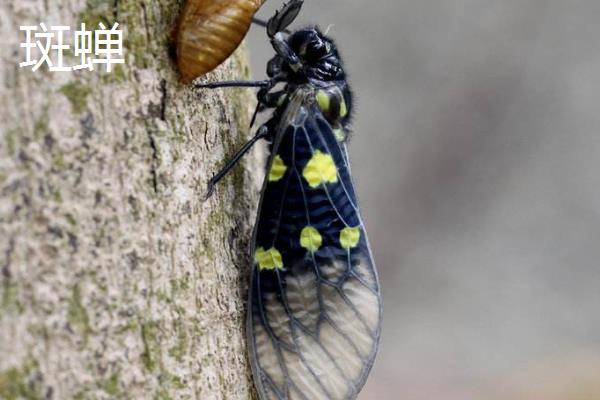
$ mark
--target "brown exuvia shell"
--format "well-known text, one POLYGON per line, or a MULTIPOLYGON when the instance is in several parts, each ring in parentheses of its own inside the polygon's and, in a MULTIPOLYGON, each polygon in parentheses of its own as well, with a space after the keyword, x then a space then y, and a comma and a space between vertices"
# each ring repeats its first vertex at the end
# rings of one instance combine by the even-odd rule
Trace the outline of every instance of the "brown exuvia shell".
POLYGON ((177 32, 177 62, 184 82, 189 82, 198 77, 211 71, 228 58, 239 45, 249 29, 254 14, 266 0, 188 0, 180 17, 177 32))

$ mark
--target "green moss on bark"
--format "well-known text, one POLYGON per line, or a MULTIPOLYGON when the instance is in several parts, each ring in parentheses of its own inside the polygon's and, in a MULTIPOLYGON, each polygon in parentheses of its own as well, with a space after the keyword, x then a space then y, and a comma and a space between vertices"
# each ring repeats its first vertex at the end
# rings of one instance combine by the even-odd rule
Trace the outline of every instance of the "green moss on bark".
POLYGON ((68 321, 73 328, 76 329, 83 338, 86 344, 89 336, 92 331, 87 310, 82 303, 82 298, 79 286, 73 286, 72 293, 68 307, 68 321))
POLYGON ((39 378, 39 364, 32 358, 27 358, 22 364, 21 368, 12 368, 0 373, 0 398, 7 400, 16 400, 20 399, 31 400, 40 400, 44 398, 44 393, 43 386, 39 378))
POLYGON ((62 86, 59 90, 69 101, 71 105, 72 111, 76 114, 80 114, 87 109, 87 97, 92 91, 92 89, 83 83, 79 81, 74 81, 69 83, 62 86))

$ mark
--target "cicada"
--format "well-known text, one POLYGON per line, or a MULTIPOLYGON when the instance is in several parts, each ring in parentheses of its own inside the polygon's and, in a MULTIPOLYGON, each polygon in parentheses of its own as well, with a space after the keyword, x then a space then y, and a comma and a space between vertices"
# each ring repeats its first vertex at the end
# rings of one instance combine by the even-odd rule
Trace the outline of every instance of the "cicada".
POLYGON ((286 29, 294 20, 302 5, 302 0, 291 0, 266 23, 267 32, 275 52, 267 67, 268 80, 262 81, 228 81, 196 85, 205 88, 251 86, 259 87, 257 111, 271 111, 269 120, 259 127, 255 135, 209 182, 207 195, 211 194, 215 185, 258 139, 267 139, 270 153, 251 245, 252 269, 250 283, 247 319, 247 334, 250 362, 260 399, 355 399, 361 389, 374 362, 381 330, 382 309, 379 283, 352 179, 347 150, 350 117, 353 111, 351 94, 342 62, 335 43, 316 27, 303 28, 290 33, 286 29))

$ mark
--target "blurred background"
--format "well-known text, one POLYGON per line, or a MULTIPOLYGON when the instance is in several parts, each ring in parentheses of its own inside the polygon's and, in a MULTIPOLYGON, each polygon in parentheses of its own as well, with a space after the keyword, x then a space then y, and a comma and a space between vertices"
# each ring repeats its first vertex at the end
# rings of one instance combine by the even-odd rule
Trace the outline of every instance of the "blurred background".
MULTIPOLYGON (((405 1, 306 0, 299 24, 317 23, 337 39, 358 100, 350 149, 355 179, 381 280, 384 300, 384 326, 379 356, 360 399, 451 400, 457 399, 600 400, 600 1, 490 0, 405 1)), ((265 63, 272 53, 263 31, 255 26, 248 37, 255 78, 265 77, 265 63)), ((282 1, 269 0, 258 15, 267 19, 282 1)))

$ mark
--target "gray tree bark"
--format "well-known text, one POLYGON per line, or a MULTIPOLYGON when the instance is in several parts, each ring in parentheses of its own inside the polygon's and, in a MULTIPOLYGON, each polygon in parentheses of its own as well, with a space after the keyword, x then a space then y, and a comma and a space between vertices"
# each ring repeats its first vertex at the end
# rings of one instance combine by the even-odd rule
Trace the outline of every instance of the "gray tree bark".
MULTIPOLYGON (((115 398, 158 399, 247 399, 253 396, 244 335, 244 306, 247 290, 248 262, 247 249, 257 201, 256 171, 261 170, 257 155, 236 168, 207 203, 201 200, 208 179, 248 137, 249 116, 255 102, 249 90, 198 91, 179 83, 176 69, 169 55, 171 32, 183 2, 176 0, 6 0, 0 3, 0 286, 0 399, 111 399, 115 398), (18 25, 70 25, 73 31, 83 21, 92 30, 101 22, 110 27, 115 20, 124 31, 125 63, 106 73, 101 66, 94 71, 48 72, 45 67, 35 72, 17 65, 24 58, 18 44, 24 40, 18 25)), ((248 66, 242 49, 208 78, 214 80, 249 77, 248 66)))

